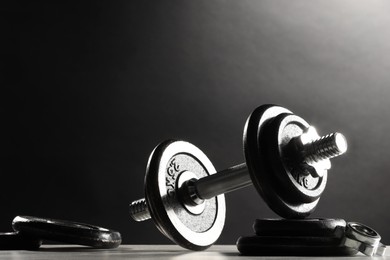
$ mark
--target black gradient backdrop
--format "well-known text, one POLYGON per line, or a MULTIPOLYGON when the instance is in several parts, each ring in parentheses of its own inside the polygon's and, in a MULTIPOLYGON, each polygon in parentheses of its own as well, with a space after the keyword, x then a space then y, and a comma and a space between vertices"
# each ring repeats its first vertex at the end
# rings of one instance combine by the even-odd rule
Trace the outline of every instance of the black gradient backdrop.
MULTIPOLYGON (((0 98, 1 138, 0 144, 1 204, 0 225, 1 231, 10 231, 12 218, 18 214, 74 220, 103 226, 121 231, 125 243, 170 243, 154 226, 152 222, 134 223, 128 215, 128 203, 143 196, 143 178, 148 157, 154 146, 164 139, 173 138, 188 140, 203 149, 218 170, 243 161, 242 130, 247 116, 257 106, 266 103, 275 103, 287 107, 318 128, 322 134, 337 130, 345 133, 349 142, 348 154, 334 161, 327 188, 313 217, 338 217, 365 223, 380 231, 385 242, 390 242, 389 182, 390 80, 390 4, 386 1, 284 1, 280 0, 254 1, 198 1, 181 0, 177 1, 132 1, 65 3, 44 2, 0 4, 1 30, 1 87, 0 98)), ((219 243, 233 244, 239 236, 251 233, 254 218, 275 217, 254 190, 250 187, 227 195, 227 221, 219 243)))

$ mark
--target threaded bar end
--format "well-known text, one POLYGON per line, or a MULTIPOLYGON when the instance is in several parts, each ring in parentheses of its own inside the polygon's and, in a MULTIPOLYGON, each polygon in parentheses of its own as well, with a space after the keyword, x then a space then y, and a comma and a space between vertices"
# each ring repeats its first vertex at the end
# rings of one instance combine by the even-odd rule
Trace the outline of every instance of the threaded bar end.
POLYGON ((345 136, 340 133, 335 132, 322 137, 312 142, 305 145, 304 148, 304 161, 308 163, 317 162, 322 160, 329 159, 339 156, 343 154, 347 151, 347 142, 345 136))
POLYGON ((145 199, 138 199, 140 200, 133 201, 130 205, 129 207, 130 215, 134 220, 139 222, 147 220, 151 218, 151 216, 145 199))

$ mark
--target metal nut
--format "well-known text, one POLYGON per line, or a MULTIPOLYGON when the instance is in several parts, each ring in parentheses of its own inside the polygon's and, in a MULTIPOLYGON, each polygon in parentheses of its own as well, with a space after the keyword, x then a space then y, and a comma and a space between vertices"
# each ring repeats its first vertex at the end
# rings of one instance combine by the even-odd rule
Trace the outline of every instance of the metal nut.
POLYGON ((342 244, 345 246, 355 249, 368 256, 373 256, 377 250, 377 246, 373 246, 359 241, 353 238, 345 237, 343 240, 342 244))
POLYGON ((354 222, 349 222, 346 227, 344 237, 342 244, 348 247, 350 247, 358 250, 365 255, 370 256, 376 255, 381 256, 385 254, 386 246, 380 243, 381 237, 376 231, 369 227, 360 223, 354 222))

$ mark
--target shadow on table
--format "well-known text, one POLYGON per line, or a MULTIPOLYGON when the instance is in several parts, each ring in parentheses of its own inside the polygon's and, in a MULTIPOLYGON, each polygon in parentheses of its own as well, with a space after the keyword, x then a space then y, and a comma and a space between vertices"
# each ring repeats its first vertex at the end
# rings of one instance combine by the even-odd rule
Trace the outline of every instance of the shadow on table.
POLYGON ((156 250, 140 249, 136 247, 122 247, 111 249, 97 249, 89 247, 77 246, 52 246, 48 247, 41 247, 38 252, 65 253, 74 253, 97 254, 101 253, 104 254, 108 254, 111 256, 117 255, 126 256, 132 258, 138 258, 142 256, 144 258, 155 258, 163 257, 171 259, 180 259, 183 257, 188 260, 191 259, 199 259, 199 257, 207 258, 211 254, 213 257, 213 259, 225 259, 231 257, 239 256, 239 252, 217 252, 201 251, 197 252, 185 250, 169 249, 156 250))
POLYGON ((98 249, 90 247, 72 246, 62 246, 60 247, 52 246, 50 247, 42 247, 34 251, 45 252, 97 252, 108 251, 117 250, 115 249, 98 249))
MULTIPOLYGON (((135 247, 123 247, 108 249, 99 249, 91 247, 85 246, 55 246, 51 245, 50 247, 41 247, 37 250, 33 250, 35 251, 44 252, 97 252, 124 253, 141 254, 156 253, 157 255, 157 251, 153 250, 138 249, 135 247)), ((175 249, 170 250, 168 249, 169 250, 164 250, 158 251, 158 254, 175 255, 177 255, 193 253, 192 251, 188 252, 188 251, 175 250, 175 249)))

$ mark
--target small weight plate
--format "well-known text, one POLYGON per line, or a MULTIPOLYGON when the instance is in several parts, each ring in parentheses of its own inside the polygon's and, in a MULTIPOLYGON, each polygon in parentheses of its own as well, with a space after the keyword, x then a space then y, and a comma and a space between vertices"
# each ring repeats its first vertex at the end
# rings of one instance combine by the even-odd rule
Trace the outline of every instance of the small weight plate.
POLYGON ((341 245, 340 239, 327 237, 276 237, 249 236, 245 237, 240 237, 237 242, 237 247, 240 253, 244 255, 269 256, 349 256, 357 254, 357 250, 341 245))
POLYGON ((17 232, 8 232, 6 233, 0 233, 0 250, 36 250, 41 246, 42 242, 43 241, 39 239, 34 237, 28 236, 24 236, 20 234, 17 232))
POLYGON ((89 246, 96 248, 102 249, 117 248, 121 243, 121 236, 119 232, 92 225, 68 221, 49 219, 27 216, 16 216, 12 223, 13 229, 23 235, 34 237, 45 240, 49 240, 59 242, 89 246))
POLYGON ((305 135, 305 139, 309 143, 320 138, 316 132, 310 134, 306 132, 310 125, 303 119, 295 115, 287 114, 280 114, 273 119, 267 127, 266 133, 267 137, 267 154, 276 183, 275 187, 282 198, 287 201, 300 204, 305 203, 310 203, 318 200, 325 188, 327 181, 327 166, 331 167, 329 160, 317 162, 310 165, 294 159, 286 155, 286 148, 289 147, 291 140, 297 137, 305 135), (321 177, 315 177, 310 174, 309 170, 319 172, 321 177))
POLYGON ((343 235, 346 225, 346 221, 342 219, 275 219, 257 219, 254 223, 253 228, 257 236, 292 236, 327 237, 340 237, 343 235))
POLYGON ((268 157, 267 142, 270 137, 267 128, 269 126, 273 119, 282 114, 292 114, 292 112, 282 107, 274 105, 262 105, 254 110, 248 118, 245 125, 243 139, 246 162, 252 181, 258 192, 270 208, 276 213, 282 217, 287 218, 303 218, 309 215, 315 208, 318 202, 318 199, 308 203, 303 201, 299 203, 292 203, 284 198, 283 197, 283 192, 281 192, 281 186, 277 179, 271 162, 268 157))
POLYGON ((146 172, 145 181, 145 196, 149 209, 152 218, 159 230, 174 242, 183 247, 192 250, 204 250, 213 244, 219 237, 223 229, 225 220, 225 202, 224 195, 220 195, 214 198, 206 200, 202 204, 192 208, 183 204, 177 193, 181 184, 190 179, 198 179, 216 173, 215 169, 210 161, 204 153, 197 147, 187 142, 183 141, 168 140, 158 145, 154 150, 150 156, 146 172))

